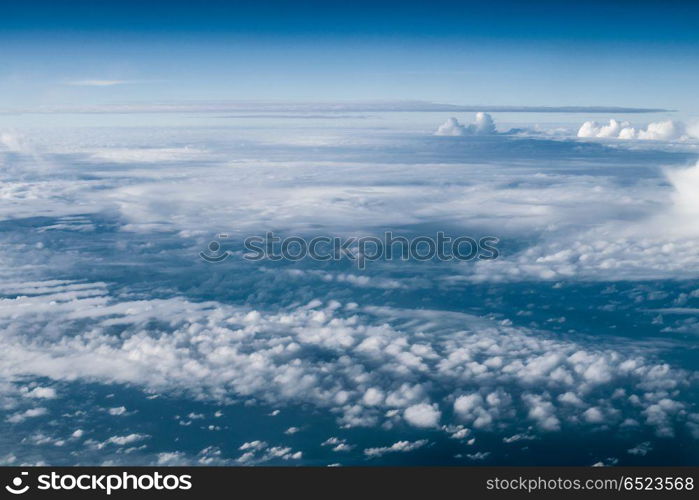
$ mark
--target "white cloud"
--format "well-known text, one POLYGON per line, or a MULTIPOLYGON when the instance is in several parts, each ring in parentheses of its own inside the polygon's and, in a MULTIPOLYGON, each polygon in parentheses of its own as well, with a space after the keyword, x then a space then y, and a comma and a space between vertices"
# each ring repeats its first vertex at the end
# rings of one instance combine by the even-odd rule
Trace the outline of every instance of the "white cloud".
POLYGON ((448 118, 446 122, 439 126, 434 135, 441 136, 459 136, 466 135, 466 127, 460 123, 457 119, 452 117, 453 118, 448 118))
POLYGON ((7 417, 7 421, 11 423, 20 423, 24 421, 29 418, 34 418, 46 415, 48 412, 46 408, 40 407, 38 408, 34 408, 28 409, 24 411, 13 414, 7 417))
POLYGON ((21 134, 14 132, 2 132, 0 135, 0 145, 6 150, 12 152, 24 152, 28 150, 28 146, 26 138, 21 134))
MULTIPOLYGON (((189 302, 180 298, 139 301, 115 300, 98 287, 88 296, 60 296, 66 284, 54 285, 58 292, 0 300, 0 324, 6 333, 5 347, 1 354, 4 377, 35 375, 60 380, 81 379, 136 384, 154 392, 184 390, 196 397, 225 401, 231 398, 253 398, 271 405, 307 403, 334 411, 343 426, 372 426, 394 421, 397 410, 409 425, 426 428, 437 427, 442 419, 439 403, 429 401, 431 383, 450 391, 443 403, 453 402, 455 416, 477 429, 509 428, 525 418, 547 432, 595 422, 593 418, 581 423, 577 417, 581 411, 592 417, 597 410, 613 416, 622 403, 614 393, 621 380, 642 399, 633 404, 622 404, 625 416, 643 420, 649 427, 666 429, 684 420, 683 403, 667 391, 680 391, 687 382, 680 371, 647 360, 638 354, 588 347, 473 316, 443 311, 416 311, 381 308, 350 309, 346 314, 341 304, 319 302, 273 313, 250 314, 250 310, 211 302, 189 302), (23 325, 49 322, 71 332, 56 343, 51 337, 26 340, 23 325), (144 327, 154 318, 166 318, 172 329, 166 333, 154 334, 144 327), (83 333, 75 334, 74 322, 90 321, 93 326, 83 333), (113 325, 121 325, 125 332, 118 338, 108 332, 113 325), (394 322, 402 322, 412 317, 410 329, 392 327, 394 322), (414 333, 430 327, 432 341, 414 333)), ((44 291, 53 287, 35 284, 44 291)), ((611 418, 607 425, 621 423, 611 418)))
POLYGON ((577 136, 583 138, 613 138, 629 140, 677 141, 690 139, 686 127, 683 123, 671 120, 659 122, 651 122, 644 128, 633 128, 629 122, 620 122, 614 119, 610 119, 609 123, 605 125, 594 121, 590 121, 584 122, 578 131, 577 136))
POLYGON ((113 416, 120 416, 124 415, 128 412, 127 411, 126 407, 122 406, 118 407, 108 408, 108 413, 113 416))
POLYGON ((474 452, 476 453, 467 454, 466 457, 472 460, 476 461, 480 461, 484 460, 490 456, 492 452, 474 452))
POLYGON ((270 446, 264 441, 255 440, 255 441, 244 443, 239 449, 246 452, 236 459, 237 463, 245 465, 252 465, 280 459, 285 461, 294 460, 300 460, 303 456, 302 451, 293 451, 290 447, 280 446, 270 446))
POLYGON ((348 452, 355 448, 353 445, 348 444, 347 440, 335 437, 332 437, 321 443, 321 446, 330 446, 334 452, 348 452))
POLYGON ((40 387, 40 386, 32 389, 25 393, 26 397, 32 398, 43 399, 55 399, 57 396, 56 389, 49 387, 40 387))
POLYGON ((159 466, 170 466, 185 465, 189 464, 189 460, 187 460, 186 455, 182 452, 162 452, 157 454, 157 459, 156 464, 159 466))
POLYGON ((584 419, 589 423, 597 424, 598 423, 604 423, 605 419, 604 415, 600 409, 596 407, 589 408, 582 414, 584 419))
POLYGON ((422 439, 424 440, 410 441, 398 441, 387 447, 380 447, 368 448, 364 450, 364 454, 368 457, 372 458, 379 457, 388 453, 403 453, 412 451, 420 448, 426 445, 429 441, 422 439))
POLYGON ((198 159, 204 156, 207 151, 190 147, 184 147, 180 148, 114 148, 97 150, 90 153, 93 160, 127 164, 138 163, 151 163, 174 162, 189 161, 198 159))
POLYGON ((116 435, 109 438, 105 441, 99 444, 98 446, 101 447, 111 444, 118 446, 124 446, 148 439, 150 436, 143 434, 134 433, 126 435, 116 435))
POLYGON ((407 422, 413 426, 425 428, 438 426, 441 414, 436 404, 431 404, 433 405, 423 403, 410 406, 404 410, 404 417, 407 422))
POLYGON ((650 441, 645 441, 636 446, 632 448, 627 450, 628 454, 639 456, 644 456, 648 454, 653 448, 650 441))
POLYGON ((484 112, 477 112, 474 124, 463 125, 455 118, 450 118, 436 130, 435 135, 440 136, 454 136, 477 135, 490 135, 496 133, 496 127, 491 115, 484 112))
POLYGON ((260 450, 265 448, 268 446, 266 442, 258 440, 257 440, 252 441, 243 443, 244 444, 239 447, 239 450, 245 451, 246 450, 260 450))
POLYGON ((75 86, 102 87, 106 87, 127 84, 132 82, 124 80, 117 80, 95 79, 86 79, 84 80, 75 80, 67 82, 66 81, 66 85, 75 86))

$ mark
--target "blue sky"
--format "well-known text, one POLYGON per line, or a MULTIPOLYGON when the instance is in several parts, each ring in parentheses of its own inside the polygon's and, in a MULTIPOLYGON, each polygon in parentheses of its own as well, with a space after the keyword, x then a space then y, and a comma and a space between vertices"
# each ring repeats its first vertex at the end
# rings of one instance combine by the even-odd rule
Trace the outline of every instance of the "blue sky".
POLYGON ((695 91, 699 78, 699 35, 695 27, 699 6, 672 2, 588 2, 571 6, 556 2, 500 2, 495 6, 477 2, 357 2, 334 6, 324 2, 80 2, 61 3, 29 1, 4 5, 0 43, 4 53, 0 74, 0 107, 27 108, 43 105, 95 105, 111 103, 201 99, 270 100, 319 100, 416 99, 463 104, 524 105, 591 105, 661 107, 692 111, 697 109, 695 91))

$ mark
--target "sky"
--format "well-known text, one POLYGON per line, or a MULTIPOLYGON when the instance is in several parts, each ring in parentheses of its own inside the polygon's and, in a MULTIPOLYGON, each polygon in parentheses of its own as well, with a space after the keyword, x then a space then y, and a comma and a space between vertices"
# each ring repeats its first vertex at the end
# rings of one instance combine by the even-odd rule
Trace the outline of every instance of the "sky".
POLYGON ((413 99, 466 105, 658 107, 694 111, 699 80, 699 34, 695 27, 699 6, 686 2, 588 2, 572 5, 559 2, 498 2, 496 6, 478 2, 354 2, 338 5, 331 2, 175 2, 48 2, 31 0, 4 5, 0 33, 0 109, 27 110, 43 106, 97 106, 107 104, 194 100, 344 101, 413 99))

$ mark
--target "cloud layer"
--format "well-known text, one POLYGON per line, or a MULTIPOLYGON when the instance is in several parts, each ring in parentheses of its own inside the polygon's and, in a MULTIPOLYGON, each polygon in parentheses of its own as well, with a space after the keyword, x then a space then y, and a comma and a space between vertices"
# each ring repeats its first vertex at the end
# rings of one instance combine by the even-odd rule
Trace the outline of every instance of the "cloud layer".
POLYGON ((577 136, 583 138, 614 138, 626 140, 680 141, 698 137, 689 134, 686 126, 681 122, 670 120, 659 122, 651 122, 644 128, 635 128, 628 122, 620 122, 611 118, 608 124, 601 124, 595 121, 588 121, 583 123, 577 132, 577 136))
POLYGON ((6 442, 0 451, 3 463, 77 460, 81 452, 100 462, 236 464, 419 463, 438 459, 446 463, 508 463, 547 460, 532 450, 565 436, 581 444, 570 452, 570 463, 586 464, 609 459, 656 461, 663 444, 692 439, 699 431, 691 341, 699 330, 699 247, 696 236, 696 154, 691 141, 629 145, 500 133, 485 113, 472 125, 447 122, 462 138, 453 141, 431 135, 429 121, 404 128, 306 128, 264 127, 92 129, 6 132, 0 146, 0 255, 1 401, 6 442), (503 253, 497 261, 465 263, 405 262, 376 263, 365 273, 345 264, 246 262, 241 259, 240 239, 269 230, 302 235, 377 234, 389 229, 408 235, 422 235, 445 229, 456 235, 498 235, 503 253), (185 408, 164 420, 197 443, 175 445, 142 417, 160 407, 166 413, 175 399, 185 408), (224 231, 234 257, 217 267, 198 260, 197 253, 224 231), (234 442, 225 419, 240 423, 270 419, 234 442), (106 393, 100 403, 74 407, 88 386, 106 393), (608 445, 614 451, 599 457, 590 450, 608 445))

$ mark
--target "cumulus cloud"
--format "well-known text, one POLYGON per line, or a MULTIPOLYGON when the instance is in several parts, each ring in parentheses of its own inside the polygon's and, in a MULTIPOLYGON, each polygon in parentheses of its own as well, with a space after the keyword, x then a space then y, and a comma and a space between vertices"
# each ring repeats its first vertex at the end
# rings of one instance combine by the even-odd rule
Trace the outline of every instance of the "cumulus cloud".
POLYGON ((379 457, 388 453, 406 453, 420 448, 426 445, 428 441, 424 439, 410 442, 412 441, 399 441, 394 443, 390 446, 384 447, 380 447, 368 448, 364 450, 364 454, 368 457, 372 458, 379 457))
POLYGON ((484 112, 477 112, 474 124, 463 125, 455 118, 450 118, 436 130, 435 135, 440 136, 454 136, 477 135, 490 135, 496 133, 496 127, 491 115, 484 112))
MULTIPOLYGON (((673 214, 682 217, 694 217, 699 216, 699 161, 694 167, 675 169, 665 169, 665 173, 674 189, 672 195, 673 207, 672 205, 673 214)), ((688 228, 691 225, 687 224, 688 228)))
POLYGON ((245 465, 252 465, 259 464, 273 460, 282 460, 286 461, 295 460, 300 460, 303 456, 303 451, 293 451, 292 448, 284 446, 270 446, 267 442, 257 440, 244 443, 239 449, 246 452, 236 459, 237 463, 245 465))
MULTIPOLYGON (((318 301, 270 314, 211 302, 191 302, 178 298, 135 301, 111 299, 104 288, 96 284, 89 295, 62 295, 65 285, 33 284, 40 293, 0 300, 0 323, 7 335, 1 356, 4 377, 36 375, 59 380, 76 379, 136 384, 153 391, 184 390, 196 397, 224 401, 234 398, 254 398, 271 405, 304 403, 331 410, 343 426, 376 426, 401 416, 406 425, 422 428, 437 428, 450 401, 458 421, 483 430, 494 428, 515 430, 522 419, 545 431, 557 431, 567 426, 598 425, 605 414, 605 425, 619 425, 618 409, 665 435, 686 418, 685 403, 673 396, 687 383, 681 371, 645 359, 640 355, 590 347, 460 313, 349 307, 318 301), (66 330, 58 343, 51 337, 26 337, 24 325, 50 323, 66 330), (145 327, 155 318, 168 318, 169 330, 154 332, 145 327), (613 396, 621 380, 635 396, 625 402, 613 396), (429 387, 436 383, 447 395, 436 399, 429 387), (91 322, 92 328, 76 334, 76 323, 91 322), (109 331, 121 324, 122 334, 115 338, 109 331), (412 317, 410 329, 396 325, 412 317), (430 338, 415 334, 427 328, 432 332, 430 338), (585 412, 582 424, 577 416, 585 412)), ((31 416, 19 413, 16 421, 31 416)))
POLYGON ((330 437, 320 445, 323 446, 329 446, 335 452, 346 452, 351 451, 355 446, 348 444, 347 440, 336 437, 330 437))
POLYGON ((688 133, 686 126, 681 122, 670 120, 649 123, 645 128, 635 128, 628 122, 620 122, 611 118, 608 124, 601 124, 595 121, 587 121, 582 124, 577 133, 577 136, 583 138, 614 138, 628 140, 678 141, 689 139, 691 137, 688 133))
POLYGON ((133 433, 128 435, 118 435, 110 437, 99 445, 101 447, 111 444, 118 446, 123 446, 135 443, 146 439, 150 437, 150 436, 143 434, 133 433))
POLYGON ((11 423, 20 423, 24 421, 29 418, 34 418, 46 415, 48 412, 47 408, 40 407, 38 408, 34 408, 28 409, 24 411, 13 414, 7 417, 7 421, 11 423))
POLYGON ((108 408, 108 413, 113 416, 123 416, 127 414, 127 410, 125 406, 122 406, 118 407, 108 408))
POLYGON ((39 386, 30 390, 25 393, 26 397, 32 398, 45 399, 55 399, 57 396, 56 389, 49 387, 43 387, 39 386))
POLYGON ((632 448, 628 449, 627 452, 632 455, 640 456, 644 456, 648 454, 653 448, 650 441, 645 441, 632 448))
POLYGON ((416 427, 434 427, 438 426, 441 415, 441 413, 436 405, 430 405, 422 402, 421 404, 413 405, 405 409, 404 414, 405 420, 410 424, 416 427))
MULTIPOLYGON (((572 234, 564 232, 557 233, 511 256, 493 261, 481 261, 467 269, 468 273, 462 279, 480 281, 516 281, 530 279, 553 281, 576 279, 593 280, 633 280, 699 277, 699 243, 696 238, 699 231, 696 222, 699 211, 699 164, 689 167, 663 168, 667 185, 657 188, 658 196, 655 209, 636 216, 636 220, 606 221, 584 231, 577 230, 572 234)), ((456 281, 462 278, 453 275, 449 280, 456 281)))

